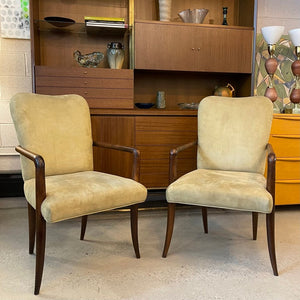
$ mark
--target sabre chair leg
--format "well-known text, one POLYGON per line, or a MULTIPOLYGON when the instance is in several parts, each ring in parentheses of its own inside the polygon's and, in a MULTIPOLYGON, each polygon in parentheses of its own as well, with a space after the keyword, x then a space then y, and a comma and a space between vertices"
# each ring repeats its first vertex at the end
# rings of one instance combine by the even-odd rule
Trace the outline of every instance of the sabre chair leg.
POLYGON ((85 235, 86 228, 88 216, 86 215, 84 216, 82 216, 81 219, 81 229, 80 240, 83 240, 85 235))
POLYGON ((132 241, 136 257, 136 258, 140 258, 139 246, 138 239, 138 204, 136 204, 131 206, 130 211, 131 229, 131 233, 132 241))
POLYGON ((257 239, 257 235, 258 219, 258 213, 256 212, 252 212, 252 226, 253 236, 253 240, 256 240, 257 239))
POLYGON ((45 252, 46 232, 46 223, 43 217, 40 215, 41 216, 37 216, 36 233, 36 266, 35 281, 35 285, 34 294, 37 295, 39 294, 42 279, 44 263, 45 252))
POLYGON ((274 210, 271 214, 267 214, 266 216, 267 236, 268 246, 269 254, 273 271, 274 276, 278 276, 277 264, 276 261, 275 245, 275 241, 274 222, 274 210))
POLYGON ((173 232, 175 215, 175 210, 176 204, 174 203, 169 203, 168 206, 168 210, 167 225, 165 241, 162 257, 166 257, 168 252, 172 236, 173 232))
POLYGON ((35 209, 28 203, 27 202, 28 210, 28 217, 29 235, 29 254, 33 254, 34 250, 35 239, 36 227, 36 216, 35 209))
POLYGON ((207 235, 208 232, 208 228, 207 215, 207 209, 206 207, 202 207, 202 216, 204 231, 207 235))

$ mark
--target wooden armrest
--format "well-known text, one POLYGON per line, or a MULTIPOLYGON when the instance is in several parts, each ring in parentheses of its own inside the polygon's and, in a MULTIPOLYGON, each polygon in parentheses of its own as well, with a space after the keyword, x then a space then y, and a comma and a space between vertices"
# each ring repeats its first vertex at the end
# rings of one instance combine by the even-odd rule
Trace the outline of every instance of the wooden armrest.
POLYGON ((133 154, 133 160, 132 175, 132 179, 139 181, 140 173, 140 151, 135 148, 126 146, 118 145, 102 142, 94 141, 93 144, 93 146, 99 147, 116 150, 121 151, 128 152, 133 154))
POLYGON ((42 156, 22 147, 23 146, 18 146, 14 149, 22 155, 34 162, 35 168, 35 178, 36 206, 36 212, 40 214, 40 208, 43 201, 46 197, 45 173, 45 165, 44 160, 42 156))
POLYGON ((177 154, 193 146, 197 145, 198 141, 196 139, 195 141, 185 144, 171 150, 170 152, 169 161, 170 159, 169 170, 169 182, 170 184, 176 180, 177 178, 177 154))
MULTIPOLYGON (((271 144, 267 144, 266 149, 268 154, 267 159, 267 190, 269 191, 273 198, 273 204, 276 202, 275 201, 275 181, 276 161, 276 156, 274 152, 273 148, 271 144)), ((274 205, 273 206, 273 210, 274 209, 274 205)))

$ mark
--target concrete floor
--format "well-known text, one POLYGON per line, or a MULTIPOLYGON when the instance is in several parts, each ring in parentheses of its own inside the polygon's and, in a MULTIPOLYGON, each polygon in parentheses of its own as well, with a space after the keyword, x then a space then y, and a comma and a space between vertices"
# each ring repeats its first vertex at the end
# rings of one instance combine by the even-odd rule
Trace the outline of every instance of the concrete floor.
POLYGON ((209 210, 209 235, 204 235, 202 226, 201 209, 177 209, 173 237, 167 259, 161 258, 166 224, 166 209, 141 211, 139 218, 139 230, 141 259, 135 259, 131 242, 128 212, 114 212, 98 214, 90 217, 88 222, 85 242, 79 240, 80 228, 80 218, 48 225, 45 264, 40 296, 33 296, 35 256, 28 254, 27 210, 24 199, 0 199, 0 300, 8 300, 12 299, 23 300, 31 299, 88 300, 98 299, 105 300, 147 300, 242 299, 284 299, 293 300, 300 299, 300 206, 278 208, 276 215, 276 242, 279 277, 273 276, 267 248, 265 224, 264 215, 259 215, 258 241, 251 240, 251 214, 247 213, 221 210, 209 210))

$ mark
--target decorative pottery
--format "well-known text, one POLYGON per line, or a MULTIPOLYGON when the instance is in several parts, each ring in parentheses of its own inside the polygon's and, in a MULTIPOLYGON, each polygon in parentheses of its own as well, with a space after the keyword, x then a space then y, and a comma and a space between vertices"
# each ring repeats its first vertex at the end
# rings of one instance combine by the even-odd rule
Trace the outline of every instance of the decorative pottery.
POLYGON ((50 17, 45 17, 44 20, 48 22, 50 24, 56 27, 66 27, 71 25, 75 23, 76 22, 72 19, 63 17, 49 16, 50 17))
POLYGON ((164 108, 166 107, 165 96, 165 92, 163 91, 158 91, 157 94, 156 103, 156 107, 159 108, 164 108))
POLYGON ((154 106, 154 103, 135 103, 135 106, 141 109, 146 109, 150 108, 154 106))
POLYGON ((116 42, 112 42, 107 45, 107 56, 109 67, 112 69, 121 69, 123 65, 125 55, 122 43, 116 42))
POLYGON ((101 52, 94 52, 87 54, 80 54, 82 53, 78 50, 76 50, 73 54, 74 59, 77 61, 80 66, 85 67, 97 67, 104 57, 104 54, 101 52))
POLYGON ((171 8, 172 0, 159 0, 159 20, 162 21, 170 21, 171 19, 171 8))
POLYGON ((194 10, 187 9, 178 13, 183 22, 188 23, 193 23, 202 24, 209 10, 204 8, 202 9, 192 9, 194 10))
POLYGON ((225 86, 217 87, 214 92, 215 97, 216 96, 231 97, 233 96, 233 92, 235 91, 234 87, 230 84, 229 83, 225 86))

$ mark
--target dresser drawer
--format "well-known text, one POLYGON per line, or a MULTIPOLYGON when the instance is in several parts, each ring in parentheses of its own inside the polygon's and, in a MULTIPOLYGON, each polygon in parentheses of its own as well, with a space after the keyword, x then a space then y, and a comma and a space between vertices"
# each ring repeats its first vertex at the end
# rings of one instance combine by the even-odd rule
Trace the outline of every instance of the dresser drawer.
POLYGON ((275 153, 277 157, 300 157, 300 135, 291 135, 275 134, 270 137, 269 143, 272 144, 275 153))
POLYGON ((300 204, 300 180, 290 180, 285 181, 284 180, 280 181, 276 181, 275 194, 275 205, 285 205, 296 204, 300 204))
POLYGON ((95 68, 91 69, 87 68, 61 68, 41 66, 35 66, 35 93, 52 95, 71 94, 77 94, 83 96, 87 101, 91 109, 92 108, 112 108, 129 109, 133 108, 134 103, 133 74, 133 70, 128 70, 124 69, 118 70, 95 68))
POLYGON ((296 180, 300 180, 300 157, 298 158, 277 158, 276 165, 276 180, 291 180, 289 179, 296 180))
POLYGON ((278 115, 274 115, 273 121, 272 123, 271 134, 290 134, 295 135, 300 134, 300 117, 299 115, 295 116, 291 115, 292 116, 278 115))

